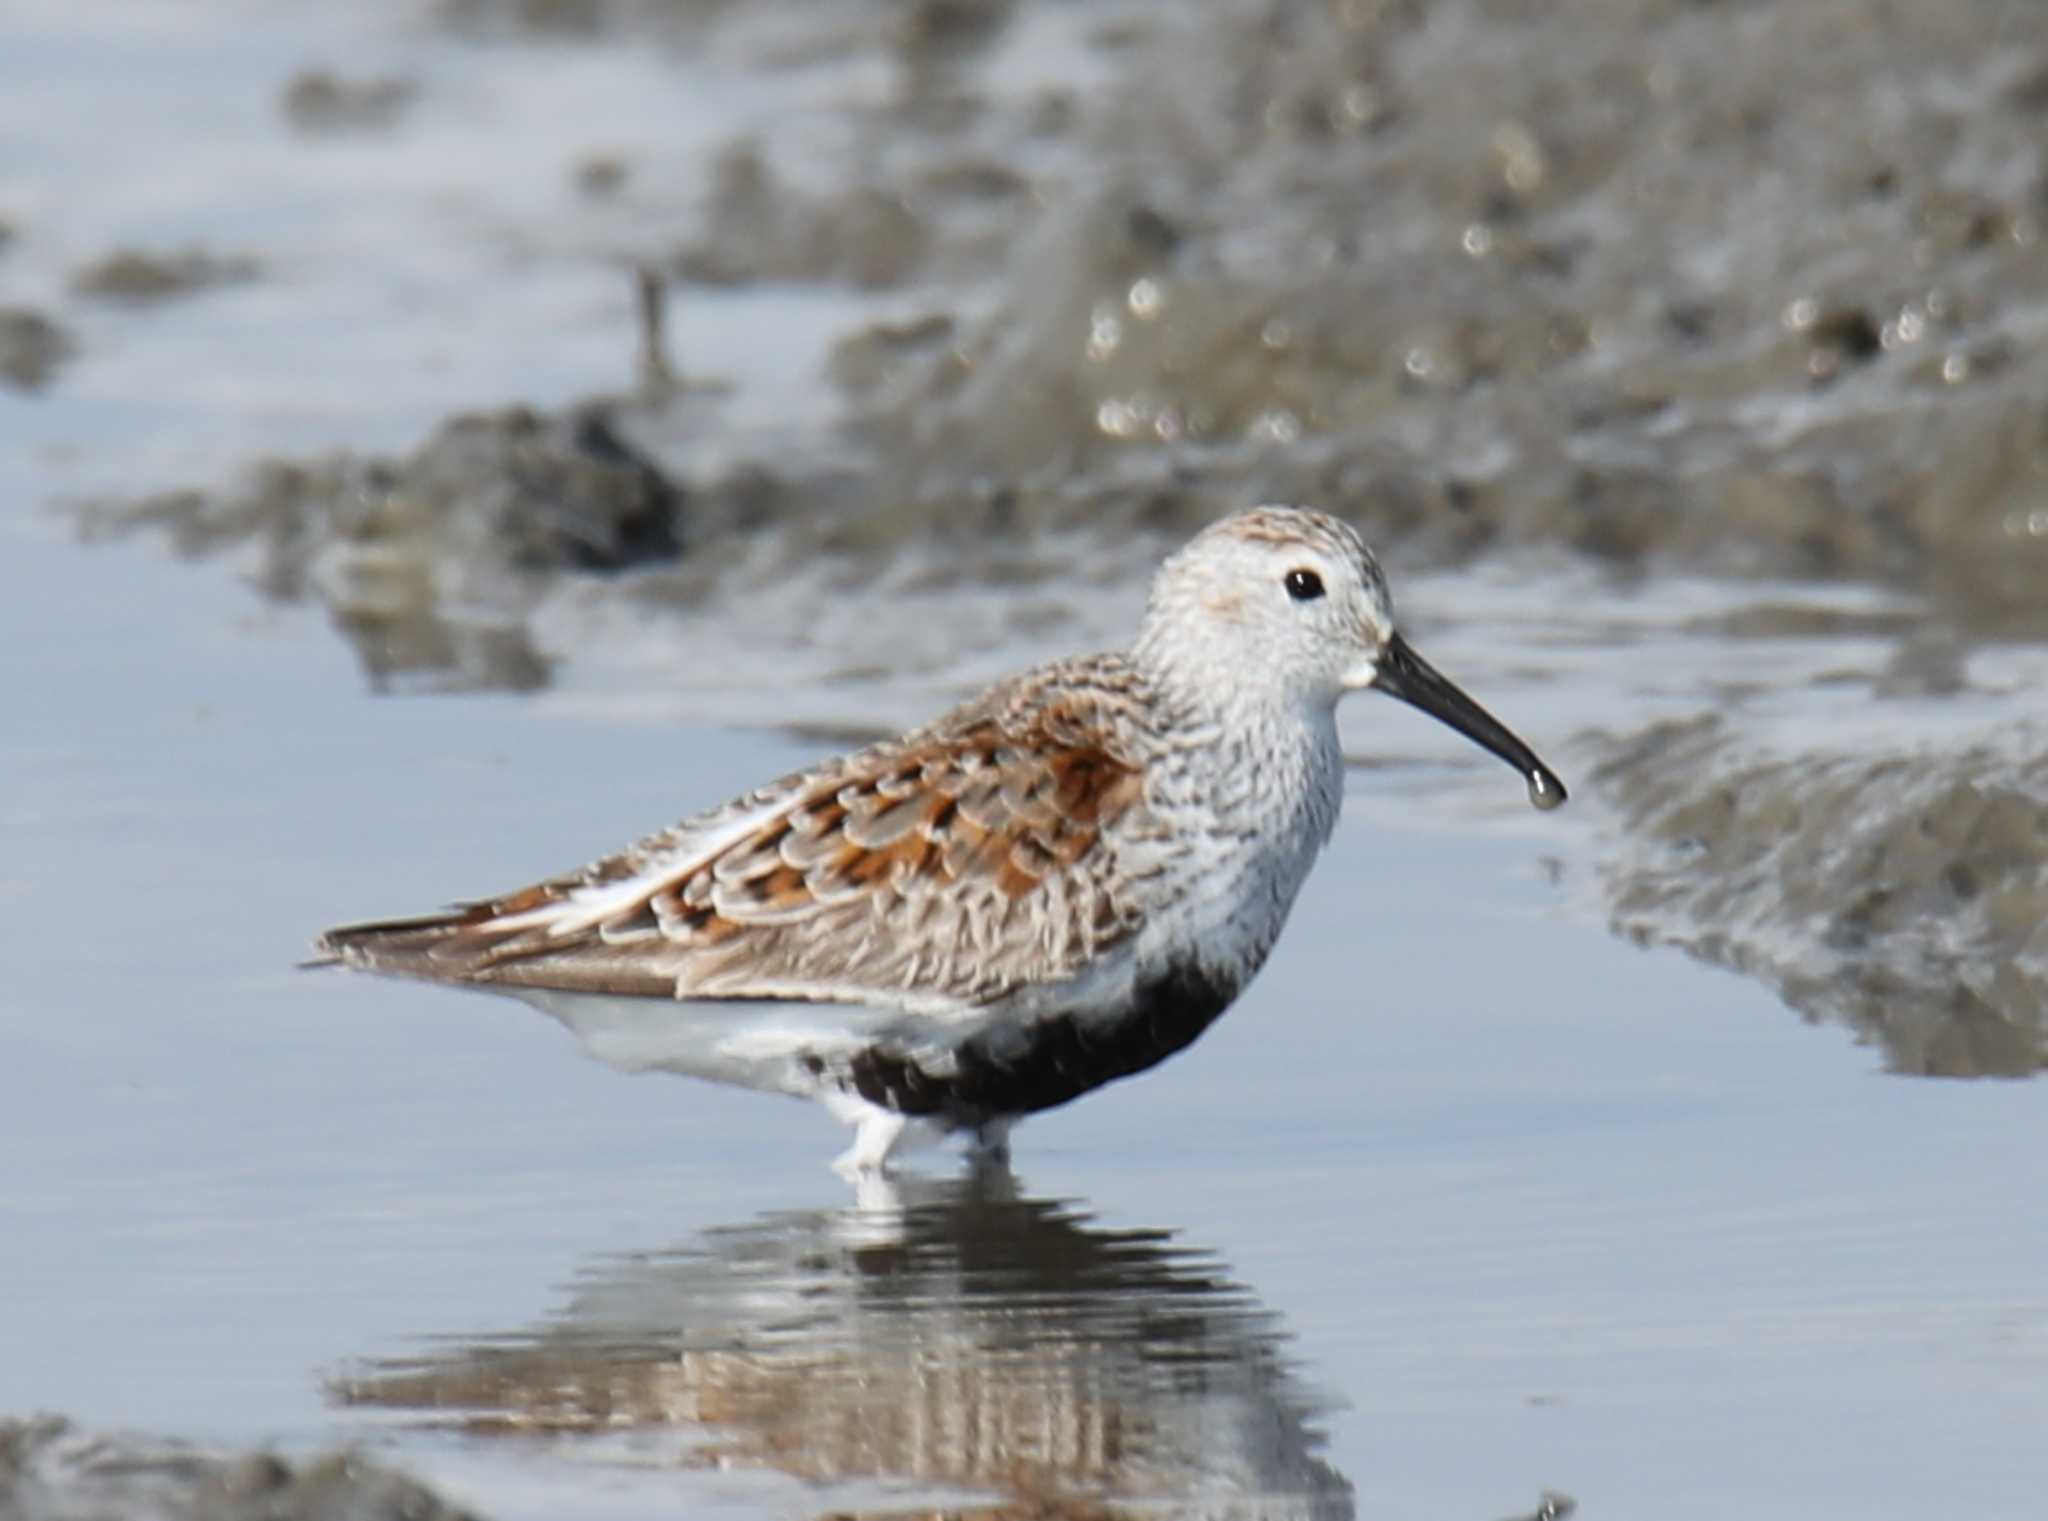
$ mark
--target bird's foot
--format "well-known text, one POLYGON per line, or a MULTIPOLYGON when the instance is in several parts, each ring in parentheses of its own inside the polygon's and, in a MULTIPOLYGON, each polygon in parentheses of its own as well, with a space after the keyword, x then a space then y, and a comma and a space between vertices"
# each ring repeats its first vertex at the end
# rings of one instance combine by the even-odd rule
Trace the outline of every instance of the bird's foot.
POLYGON ((875 1109, 860 1118, 853 1144, 832 1163, 834 1170, 849 1181, 858 1183, 865 1179, 877 1179, 887 1177, 889 1156, 902 1136, 908 1122, 905 1116, 875 1109))

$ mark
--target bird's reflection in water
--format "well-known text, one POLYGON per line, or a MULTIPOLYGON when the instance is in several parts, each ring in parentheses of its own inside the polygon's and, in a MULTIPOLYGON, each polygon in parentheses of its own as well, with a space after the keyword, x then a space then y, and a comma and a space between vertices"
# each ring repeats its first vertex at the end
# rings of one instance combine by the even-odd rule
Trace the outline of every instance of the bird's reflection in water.
POLYGON ((766 1470, 888 1501, 868 1514, 903 1514, 932 1495, 977 1493, 976 1517, 1106 1517, 1145 1514, 1338 1518, 1353 1515, 1351 1486, 1319 1456, 1321 1400, 1295 1377, 1276 1320, 1209 1255, 1160 1230, 1101 1229, 1073 1204, 1021 1197, 1005 1178, 973 1177, 902 1185, 853 1209, 769 1215, 668 1250, 596 1257, 584 1265, 559 1311, 540 1327, 365 1366, 332 1386, 342 1402, 418 1413, 478 1433, 677 1432, 685 1463, 766 1470))

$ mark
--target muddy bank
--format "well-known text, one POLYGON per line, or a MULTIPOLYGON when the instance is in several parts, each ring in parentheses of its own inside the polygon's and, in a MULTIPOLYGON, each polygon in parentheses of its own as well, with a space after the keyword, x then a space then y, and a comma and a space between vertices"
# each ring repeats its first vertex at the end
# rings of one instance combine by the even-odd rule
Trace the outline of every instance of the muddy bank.
POLYGON ((1616 927, 1643 941, 1675 944, 1771 983, 1801 1013, 1844 1023, 1880 1049, 1893 1071, 1940 1076, 2028 1075, 2048 1062, 2048 733, 2034 723, 2001 728, 1968 743, 1937 734, 1893 747, 1773 749, 1724 719, 1708 717, 1664 724, 1610 745, 1590 780, 1601 798, 1615 807, 1626 832, 1603 869, 1616 927))
POLYGON ((45 314, 31 309, 0 307, 0 381, 24 391, 33 391, 47 385, 76 347, 68 333, 45 314))
MULTIPOLYGON (((2048 424, 2037 335, 2047 320, 2047 12, 1991 3, 1889 8, 1878 25, 1864 0, 1707 7, 1657 0, 1294 7, 1221 0, 1181 19, 1134 12, 1050 40, 1035 7, 941 7, 918 24, 863 4, 825 7, 806 48, 750 7, 486 4, 448 9, 457 33, 688 37, 689 49, 769 72, 841 47, 849 68, 888 61, 887 89, 825 110, 846 147, 798 173, 818 124, 736 141, 710 162, 652 167, 705 187, 666 235, 672 300, 759 282, 871 286, 913 296, 929 316, 852 336, 832 374, 845 402, 820 491, 817 440, 764 440, 740 466, 771 504, 729 527, 824 526, 828 542, 884 551, 954 529, 961 540, 1068 524, 1182 530, 1248 498, 1310 499, 1344 511, 1410 562, 1453 563, 1497 547, 1562 547, 1616 566, 1864 579, 1926 591, 1964 628, 2035 632, 2048 628, 2048 424)), ((697 490, 717 408, 653 405, 640 432, 671 476, 697 490)), ((471 494, 486 519, 501 481, 482 471, 471 494)))
POLYGON ((252 282, 259 278, 260 268, 255 260, 237 255, 223 255, 201 247, 165 252, 123 247, 80 267, 73 276, 72 289, 77 295, 94 300, 144 304, 160 302, 220 287, 252 282))
POLYGON ((892 514, 985 516, 992 481, 1013 520, 1062 510, 1083 480, 1099 514, 1128 518, 1117 483, 1145 481, 1152 509, 1186 525, 1249 493, 1336 503, 1406 554, 1450 562, 1496 546, 1562 546, 1616 565, 1868 579, 1930 591, 1963 624, 2042 628, 2037 585, 2048 560, 2048 443, 2036 342, 2048 289, 2040 131, 2048 18, 1993 5, 1893 9, 1876 25, 1865 3, 1704 7, 1646 0, 1584 0, 1568 6, 1211 7, 1201 27, 1135 23, 1117 35, 1117 87, 1075 98, 1071 136, 1100 174, 1063 186, 1002 271, 998 313, 862 398, 861 422, 886 441, 892 514))
MULTIPOLYGON (((171 491, 112 508, 86 506, 78 519, 87 532, 159 531, 182 554, 238 551, 247 575, 265 594, 286 600, 317 596, 358 652, 368 678, 381 686, 404 678, 442 685, 529 689, 546 683, 547 663, 527 633, 525 619, 556 574, 605 574, 678 557, 687 531, 683 492, 620 437, 602 404, 548 419, 523 408, 454 418, 411 455, 399 460, 335 458, 260 466, 229 492, 171 491)), ((712 521, 713 507, 690 511, 688 521, 712 521)))
POLYGON ((416 98, 416 86, 408 80, 389 77, 359 78, 340 75, 327 68, 310 67, 293 76, 281 92, 278 105, 281 116, 294 130, 314 135, 378 131, 392 126, 416 98))
POLYGON ((317 1521, 469 1521, 473 1513, 448 1505, 424 1486, 357 1456, 340 1452, 292 1463, 266 1451, 232 1454, 210 1451, 185 1442, 130 1434, 87 1431, 56 1415, 0 1420, 0 1514, 14 1521, 317 1521))

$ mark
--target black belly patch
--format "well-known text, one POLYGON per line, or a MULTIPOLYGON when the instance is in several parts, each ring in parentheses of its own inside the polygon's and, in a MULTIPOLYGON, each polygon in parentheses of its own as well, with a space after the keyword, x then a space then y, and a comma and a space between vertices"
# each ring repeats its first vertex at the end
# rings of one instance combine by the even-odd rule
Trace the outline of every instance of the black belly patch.
POLYGON ((1096 1017, 1085 1024, 1074 1014, 1037 1021, 1027 1044, 998 1059, 976 1041, 960 1047, 953 1072, 931 1075, 911 1059, 880 1045, 856 1054, 845 1079, 863 1099, 909 1116, 940 1116, 957 1125, 974 1125, 994 1117, 1029 1113, 1059 1106, 1098 1086, 1145 1070, 1190 1045, 1228 1007, 1238 988, 1187 966, 1139 987, 1131 1006, 1119 1019, 1096 1017))

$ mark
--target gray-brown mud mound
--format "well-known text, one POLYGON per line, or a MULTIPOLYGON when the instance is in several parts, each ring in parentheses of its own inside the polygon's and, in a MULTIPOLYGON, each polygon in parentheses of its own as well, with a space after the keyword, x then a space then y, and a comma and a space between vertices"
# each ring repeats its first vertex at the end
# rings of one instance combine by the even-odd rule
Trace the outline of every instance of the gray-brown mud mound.
POLYGON ((1728 572, 1856 577, 1932 589, 1960 621, 2040 625, 2048 549, 2048 447, 2036 333, 2048 313, 2048 259, 2041 253, 2048 12, 1987 4, 1875 7, 1860 0, 1705 6, 1662 0, 1577 0, 1546 6, 1473 4, 1206 5, 1200 25, 1137 25, 1121 38, 1121 87, 1077 100, 1073 137, 1102 172, 1056 197, 1006 269, 1000 314, 878 399, 872 418, 904 467, 894 499, 971 511, 961 480, 1005 480, 1030 502, 1045 480, 1179 480, 1188 519, 1213 511, 1211 487, 1320 498, 1360 514, 1378 536, 1452 558, 1499 542, 1568 546, 1608 561, 1660 561, 1728 572))
MULTIPOLYGON (((812 492, 798 465, 823 453, 818 439, 762 440, 752 461, 784 519, 834 517, 839 537, 880 549, 926 540, 940 524, 1022 532, 1071 522, 1180 529, 1248 499, 1309 499, 1354 517, 1409 564, 1536 544, 1621 564, 1870 580, 1929 591, 1959 626, 2031 633, 2048 628, 2048 361, 2038 335, 2048 324, 2048 8, 1975 0, 1936 6, 1841 0, 1705 5, 1678 0, 1297 4, 1224 0, 1167 11, 1113 8, 1075 44, 1091 82, 1019 90, 1002 82, 1032 58, 1031 5, 895 9, 843 0, 812 18, 851 62, 896 59, 889 90, 819 107, 848 146, 821 188, 798 182, 819 127, 742 137, 711 158, 658 169, 706 185, 704 203, 665 234, 684 304, 748 283, 885 285, 928 304, 942 338, 838 369, 849 390, 850 491, 812 492)), ((677 36, 770 73, 789 64, 792 35, 759 7, 641 2, 540 7, 472 0, 463 25, 677 36)), ((647 430, 671 477, 696 484, 701 407, 647 430)), ((449 503, 493 526, 495 483, 449 503)), ((418 540, 422 555, 466 553, 457 534, 418 540)))
POLYGON ((356 647, 373 680, 425 675, 444 683, 522 688, 544 684, 547 666, 525 636, 524 617, 548 577, 564 569, 605 574, 678 557, 684 534, 684 493, 618 435, 603 408, 592 406, 547 418, 522 408, 452 419, 410 456, 398 459, 340 457, 303 464, 271 463, 258 468, 243 486, 223 492, 174 491, 86 514, 88 528, 111 533, 146 527, 166 532, 179 551, 197 555, 234 547, 257 585, 279 598, 318 597, 356 647))
POLYGON ((450 1506, 418 1483, 349 1455, 338 1453, 293 1464, 266 1452, 227 1456, 171 1440, 83 1431, 61 1417, 42 1416, 24 1420, 0 1420, 0 1516, 9 1521, 464 1521, 471 1513, 450 1506))
POLYGON ((160 302, 217 287, 249 282, 259 277, 260 269, 256 260, 237 255, 223 255, 199 247, 170 252, 123 248, 80 268, 73 277, 73 289, 80 295, 97 299, 135 303, 160 302))
POLYGON ((1642 939, 1676 943, 1777 985, 1791 1005, 1810 1015, 1844 1021, 1881 1047, 1895 1071, 1944 1076, 2027 1075, 2048 1062, 2048 732, 2025 725, 1968 747, 1932 744, 1890 752, 1772 754, 1743 742, 1719 719, 1667 723, 1613 744, 1592 778, 1596 790, 1618 808, 1630 836, 1606 871, 1617 927, 1642 939))
POLYGON ((39 311, 0 306, 0 382, 25 391, 37 390, 46 384, 74 351, 74 344, 64 329, 39 311))

